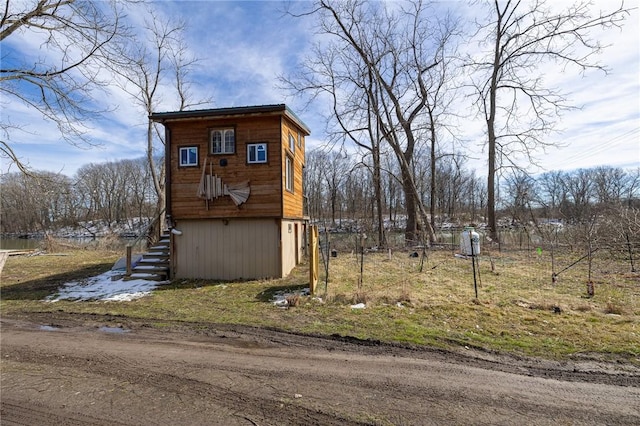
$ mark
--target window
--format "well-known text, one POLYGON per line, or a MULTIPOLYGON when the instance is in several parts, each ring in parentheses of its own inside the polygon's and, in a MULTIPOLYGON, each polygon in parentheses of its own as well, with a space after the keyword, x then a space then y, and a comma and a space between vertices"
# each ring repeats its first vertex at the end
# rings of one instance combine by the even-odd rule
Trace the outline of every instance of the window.
POLYGON ((301 148, 302 148, 302 135, 299 131, 297 134, 298 143, 298 147, 301 148))
POLYGON ((212 154, 231 154, 235 152, 235 133, 233 127, 228 129, 215 129, 210 131, 211 151, 212 154))
POLYGON ((294 188, 294 186, 293 181, 294 183, 293 174, 293 160, 290 156, 286 156, 285 179, 285 186, 287 191, 293 192, 294 188))
POLYGON ((292 153, 295 152, 295 140, 294 136, 290 133, 289 134, 289 149, 292 153))
POLYGON ((247 145, 247 163, 251 164, 258 163, 267 163, 267 143, 254 143, 247 145))
POLYGON ((198 166, 198 147, 179 147, 179 167, 191 167, 198 166))

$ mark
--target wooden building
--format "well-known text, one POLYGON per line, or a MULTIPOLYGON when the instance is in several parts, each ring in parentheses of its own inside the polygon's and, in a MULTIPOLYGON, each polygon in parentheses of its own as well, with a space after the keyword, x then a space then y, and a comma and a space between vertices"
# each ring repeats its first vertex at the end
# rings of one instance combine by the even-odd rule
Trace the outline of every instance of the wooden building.
POLYGON ((303 172, 305 161, 305 137, 311 133, 308 127, 284 104, 156 113, 149 118, 165 126, 167 220, 174 229, 171 246, 171 276, 177 278, 192 278, 234 280, 284 277, 301 261, 304 249, 306 222, 304 211, 303 172))

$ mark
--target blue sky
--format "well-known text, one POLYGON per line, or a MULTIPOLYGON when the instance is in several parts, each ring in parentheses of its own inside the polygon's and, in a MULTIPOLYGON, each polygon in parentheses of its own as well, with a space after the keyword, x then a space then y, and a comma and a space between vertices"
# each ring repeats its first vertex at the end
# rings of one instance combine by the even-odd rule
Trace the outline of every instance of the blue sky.
MULTIPOLYGON (((310 147, 321 145, 325 140, 323 115, 327 110, 319 100, 305 109, 304 100, 291 98, 278 87, 278 76, 293 70, 316 38, 311 21, 283 16, 281 3, 274 1, 237 1, 227 2, 204 0, 200 1, 165 1, 153 3, 158 13, 185 19, 188 26, 187 41, 195 56, 202 60, 195 76, 193 91, 196 97, 213 99, 212 107, 222 107, 287 103, 313 131, 307 142, 310 147)), ((582 108, 564 115, 559 127, 561 131, 550 136, 554 142, 562 143, 565 147, 538 154, 540 161, 547 170, 570 169, 608 165, 619 167, 640 167, 640 36, 639 13, 635 9, 622 31, 613 30, 602 36, 605 43, 612 45, 598 58, 611 69, 607 77, 599 72, 589 72, 583 77, 574 73, 551 72, 544 78, 552 84, 558 85, 571 94, 571 101, 582 108)), ((2 117, 16 123, 23 123, 28 131, 15 136, 12 146, 20 158, 34 169, 58 172, 72 176, 80 166, 90 163, 142 157, 144 153, 146 117, 121 91, 114 87, 97 99, 112 110, 99 120, 90 122, 89 138, 96 146, 76 147, 61 141, 56 128, 23 105, 6 98, 2 99, 2 117)), ((469 121, 462 127, 468 150, 477 160, 471 160, 469 164, 483 174, 482 123, 469 121)), ((3 52, 19 51, 35 58, 47 55, 28 34, 3 42, 3 52)), ((174 111, 177 103, 165 94, 159 111, 174 111)), ((17 170, 6 161, 2 160, 1 172, 17 170)), ((601 0, 596 2, 597 7, 607 7, 611 2, 601 0)))

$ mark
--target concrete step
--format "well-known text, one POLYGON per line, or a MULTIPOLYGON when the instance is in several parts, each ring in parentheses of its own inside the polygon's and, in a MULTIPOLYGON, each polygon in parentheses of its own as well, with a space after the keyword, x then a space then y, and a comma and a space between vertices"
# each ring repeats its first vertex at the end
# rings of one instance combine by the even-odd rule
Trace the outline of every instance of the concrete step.
POLYGON ((161 281, 167 280, 169 271, 168 264, 167 266, 151 265, 138 265, 132 269, 132 273, 127 279, 143 279, 161 281))
POLYGON ((162 281, 168 280, 170 263, 170 236, 168 233, 162 235, 159 241, 148 248, 148 252, 142 254, 142 258, 138 261, 132 269, 132 274, 124 279, 126 280, 140 279, 162 281))
POLYGON ((125 281, 140 279, 145 280, 161 281, 165 281, 169 278, 167 278, 167 274, 157 274, 138 272, 133 272, 130 276, 126 276, 122 279, 125 281))
POLYGON ((167 256, 165 257, 154 257, 156 258, 151 257, 149 258, 145 257, 139 261, 136 265, 136 267, 139 266, 159 266, 168 267, 169 265, 169 257, 167 256))
POLYGON ((156 249, 143 254, 143 257, 154 257, 159 256, 161 257, 169 255, 170 251, 168 250, 162 250, 156 249))

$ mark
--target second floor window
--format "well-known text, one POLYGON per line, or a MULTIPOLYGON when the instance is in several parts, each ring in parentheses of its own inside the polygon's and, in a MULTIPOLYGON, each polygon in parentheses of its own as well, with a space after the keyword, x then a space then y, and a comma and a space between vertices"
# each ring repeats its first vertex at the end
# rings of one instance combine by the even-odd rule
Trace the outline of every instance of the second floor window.
POLYGON ((256 163, 267 163, 267 143, 255 143, 253 144, 247 144, 247 162, 251 164, 256 163))
POLYGON ((211 130, 210 134, 211 154, 231 154, 235 152, 235 133, 233 127, 228 129, 215 129, 211 130))
POLYGON ((291 152, 291 153, 295 152, 295 140, 294 136, 290 133, 288 134, 289 140, 289 149, 291 152))
POLYGON ((293 165, 293 159, 288 155, 286 156, 285 171, 285 187, 287 191, 294 192, 294 179, 293 172, 294 174, 293 165))
POLYGON ((197 147, 179 147, 179 167, 194 167, 198 166, 198 151, 197 147))

